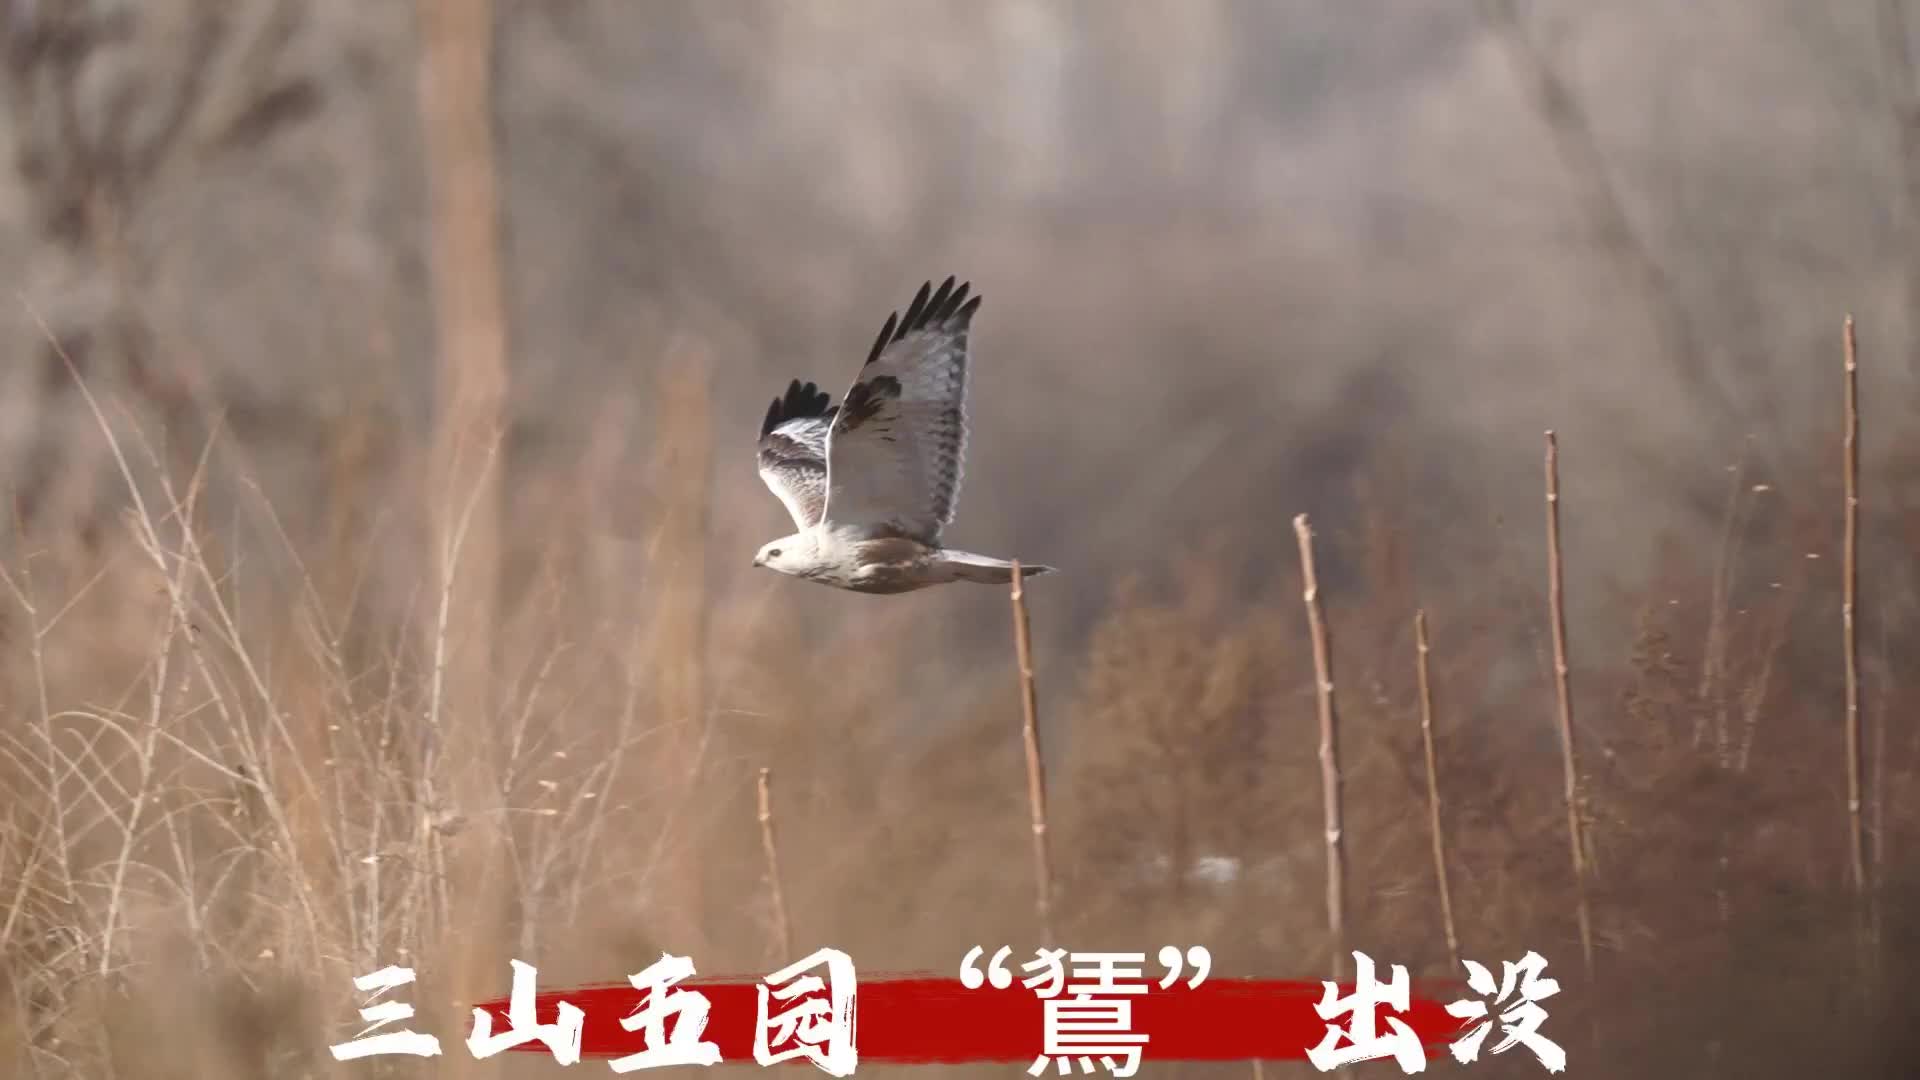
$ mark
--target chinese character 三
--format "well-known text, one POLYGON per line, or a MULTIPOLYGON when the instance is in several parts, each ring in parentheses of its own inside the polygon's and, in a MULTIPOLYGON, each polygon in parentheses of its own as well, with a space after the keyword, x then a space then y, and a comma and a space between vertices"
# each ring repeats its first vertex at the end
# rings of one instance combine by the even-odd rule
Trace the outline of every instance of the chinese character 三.
MULTIPOLYGON (((370 1037, 372 1032, 388 1023, 411 1018, 415 1011, 410 1004, 397 1001, 386 1001, 361 1009, 361 1018, 369 1024, 354 1040, 330 1046, 330 1052, 337 1061, 354 1060, 371 1056, 392 1054, 425 1057, 438 1056, 441 1052, 439 1040, 435 1036, 405 1028, 370 1037)), ((390 966, 354 979, 355 987, 364 992, 371 992, 376 999, 382 992, 413 983, 415 976, 414 969, 390 966)))

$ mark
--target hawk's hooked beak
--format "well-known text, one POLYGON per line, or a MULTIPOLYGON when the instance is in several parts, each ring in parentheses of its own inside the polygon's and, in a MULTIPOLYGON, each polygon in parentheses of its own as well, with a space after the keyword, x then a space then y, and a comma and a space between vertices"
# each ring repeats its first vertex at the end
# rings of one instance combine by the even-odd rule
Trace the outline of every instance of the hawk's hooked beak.
POLYGON ((762 559, 757 553, 754 557, 752 564, 755 567, 760 567, 762 564, 762 559))

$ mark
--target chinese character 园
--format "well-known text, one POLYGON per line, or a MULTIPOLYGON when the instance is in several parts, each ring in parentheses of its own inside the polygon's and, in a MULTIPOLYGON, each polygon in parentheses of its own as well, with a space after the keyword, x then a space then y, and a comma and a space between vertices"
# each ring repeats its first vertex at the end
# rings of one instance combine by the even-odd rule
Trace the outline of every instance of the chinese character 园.
POLYGON ((803 1057, 833 1077, 845 1077, 853 1073, 857 1062, 855 1039, 856 973, 850 957, 843 951, 824 948, 766 977, 757 989, 759 1002, 754 1055, 757 1062, 763 1066, 803 1057), (800 998, 800 1003, 770 1016, 769 1001, 789 1002, 800 998), (820 975, 801 973, 823 965, 827 976, 824 988, 820 975), (793 1044, 787 1049, 775 1052, 771 1048, 793 1044), (824 989, 826 996, 817 996, 824 989))
MULTIPOLYGON (((1563 1048, 1537 1032, 1548 1013, 1537 1003, 1560 992, 1557 980, 1541 977, 1547 961, 1531 950, 1518 963, 1503 961, 1503 979, 1497 988, 1488 968, 1472 961, 1465 961, 1469 987, 1483 997, 1492 997, 1496 1006, 1517 995, 1517 999, 1498 1015, 1505 1038, 1488 1050, 1498 1055, 1516 1045, 1528 1046, 1551 1074, 1564 1071, 1566 1055, 1563 1048)), ((1448 1013, 1473 1025, 1473 1029, 1451 1045, 1451 1052, 1462 1065, 1476 1060, 1481 1045, 1492 1026, 1487 1003, 1464 998, 1445 1007, 1448 1013)))
POLYGON ((1423 1071, 1427 1060, 1419 1037, 1403 1020, 1390 1016, 1383 1018, 1391 1034, 1378 1034, 1375 1010, 1383 1005, 1402 1013, 1409 1011, 1410 995, 1406 967, 1393 964, 1389 982, 1383 986, 1376 981, 1373 960, 1359 951, 1353 953, 1357 971, 1352 995, 1339 997, 1337 984, 1323 981, 1324 993, 1315 1010, 1324 1021, 1342 1015, 1351 1015, 1346 1031, 1329 1023, 1325 1037, 1307 1052, 1312 1065, 1323 1071, 1362 1061, 1393 1057, 1407 1075, 1423 1071), (1343 1037, 1349 1042, 1344 1048, 1338 1045, 1343 1037))

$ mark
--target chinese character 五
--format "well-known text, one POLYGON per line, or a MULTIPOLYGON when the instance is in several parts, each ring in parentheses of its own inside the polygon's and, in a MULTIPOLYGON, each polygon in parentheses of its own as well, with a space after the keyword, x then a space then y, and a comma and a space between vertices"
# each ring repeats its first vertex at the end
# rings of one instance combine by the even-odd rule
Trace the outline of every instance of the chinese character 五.
POLYGON ((647 1049, 610 1061, 611 1070, 620 1074, 640 1069, 678 1065, 710 1066, 722 1060, 717 1044, 701 1038, 709 1020, 710 1000, 698 991, 678 989, 674 985, 695 974, 691 958, 664 955, 641 972, 628 976, 635 989, 648 992, 635 1012, 620 1020, 621 1027, 630 1032, 645 1030, 647 1049), (671 1016, 679 1017, 669 1036, 666 1021, 671 1016))

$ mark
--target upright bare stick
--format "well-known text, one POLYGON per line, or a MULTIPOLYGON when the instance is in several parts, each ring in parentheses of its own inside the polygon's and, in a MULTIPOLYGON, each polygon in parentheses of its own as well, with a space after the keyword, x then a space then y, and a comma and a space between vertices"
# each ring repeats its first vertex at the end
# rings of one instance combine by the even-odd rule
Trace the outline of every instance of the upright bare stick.
POLYGON ((1335 981, 1340 981, 1345 969, 1344 901, 1344 865, 1342 843, 1341 777, 1338 762, 1334 686, 1328 637, 1319 596, 1312 544, 1312 534, 1307 515, 1301 514, 1294 519, 1302 566, 1304 586, 1303 598, 1307 611, 1316 679, 1316 685, 1327 855, 1327 879, 1326 892, 1335 981))
POLYGON ((1846 709, 1845 724, 1849 832, 1848 843, 1851 886, 1857 897, 1864 894, 1866 880, 1862 820, 1858 647, 1856 625, 1858 525, 1858 450, 1859 424, 1857 402, 1857 344, 1853 317, 1845 318, 1843 335, 1845 431, 1843 445, 1844 488, 1843 589, 1842 611, 1846 709))
POLYGON ((770 769, 762 766, 758 773, 757 785, 758 813, 762 845, 766 861, 779 955, 779 962, 784 963, 792 959, 792 948, 790 922, 784 898, 776 847, 770 797, 770 769))
POLYGON ((1577 916, 1587 975, 1591 979, 1593 972, 1592 930, 1586 890, 1586 863, 1580 815, 1580 789, 1569 687, 1569 674, 1559 516, 1559 493, 1556 434, 1551 429, 1545 433, 1546 446, 1545 465, 1549 568, 1549 597, 1555 665, 1558 723, 1562 742, 1564 778, 1570 852, 1576 891, 1577 916))
POLYGON ((1444 930, 1452 969, 1457 970, 1461 967, 1456 927, 1451 903, 1449 882, 1445 859, 1440 795, 1438 790, 1436 756, 1432 730, 1433 708, 1429 672, 1429 641, 1425 610, 1419 610, 1415 617, 1418 687, 1420 699, 1421 730, 1423 739, 1432 849, 1444 930))
POLYGON ((1023 709, 1023 727, 1036 878, 1036 908, 1044 946, 1051 946, 1053 941, 1051 864, 1048 847, 1044 767, 1037 721, 1037 705, 1032 666, 1028 615, 1024 602, 1021 566, 1016 559, 1012 564, 1011 602, 1023 709))

